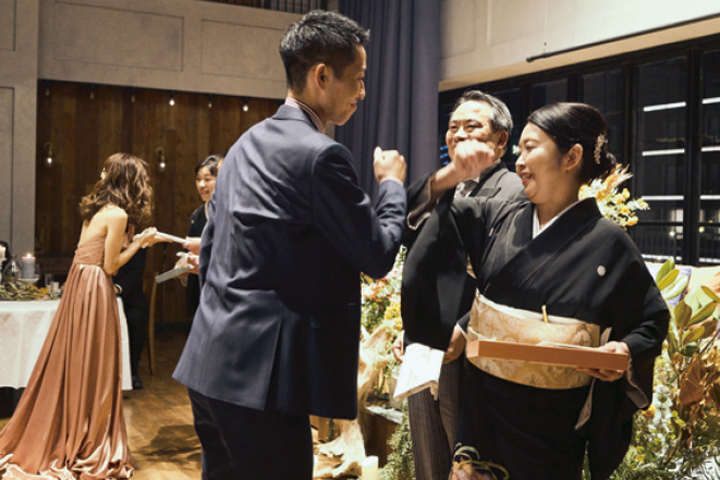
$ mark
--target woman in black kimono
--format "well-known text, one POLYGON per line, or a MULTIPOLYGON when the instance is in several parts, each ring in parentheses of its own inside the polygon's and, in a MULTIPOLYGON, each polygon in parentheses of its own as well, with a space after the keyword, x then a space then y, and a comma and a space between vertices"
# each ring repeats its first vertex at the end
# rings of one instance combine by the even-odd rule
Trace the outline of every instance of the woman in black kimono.
MULTIPOLYGON (((192 213, 188 235, 188 238, 197 238, 201 237, 208 218, 207 210, 210 198, 214 190, 219 169, 225 157, 218 155, 210 155, 198 164, 195 169, 196 177, 195 181, 197 190, 203 201, 203 203, 192 213)), ((187 275, 186 308, 186 313, 188 317, 194 317, 195 312, 199 304, 200 290, 198 276, 194 274, 187 275)), ((175 266, 180 266, 186 264, 181 261, 175 266)))
MULTIPOLYGON (((466 361, 468 374, 452 478, 509 478, 515 480, 580 480, 587 448, 593 480, 607 479, 621 461, 629 445, 634 411, 649 406, 652 395, 653 366, 667 332, 669 311, 636 246, 622 229, 602 216, 594 198, 577 201, 580 186, 613 171, 615 159, 607 150, 606 123, 600 111, 588 105, 564 103, 546 106, 532 113, 521 137, 516 167, 529 202, 507 202, 478 198, 453 200, 451 191, 442 197, 417 237, 409 255, 422 255, 418 268, 404 273, 406 283, 427 275, 434 275, 437 262, 453 262, 456 270, 469 268, 459 255, 439 259, 434 250, 444 229, 458 228, 477 281, 478 294, 497 304, 538 313, 545 309, 550 316, 577 319, 599 332, 603 350, 630 353, 630 369, 626 372, 607 370, 583 370, 586 382, 547 386, 541 382, 518 380, 522 375, 511 376, 487 367, 486 372, 466 361)), ((471 171, 474 158, 493 154, 479 144, 468 142, 456 154, 457 172, 437 182, 450 187, 478 173, 471 171)), ((459 353, 465 345, 458 326, 449 350, 459 353)), ((468 318, 458 323, 466 328, 468 318)), ((578 376, 574 370, 565 377, 578 376)))

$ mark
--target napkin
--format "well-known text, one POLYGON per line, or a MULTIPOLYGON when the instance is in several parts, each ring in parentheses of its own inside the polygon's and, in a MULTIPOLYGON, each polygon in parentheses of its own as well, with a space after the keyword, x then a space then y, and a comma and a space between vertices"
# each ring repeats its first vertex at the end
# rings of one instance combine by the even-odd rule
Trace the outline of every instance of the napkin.
POLYGON ((413 394, 429 388, 433 396, 437 401, 439 380, 444 352, 418 343, 413 343, 405 349, 403 360, 394 394, 394 398, 399 401, 403 400, 413 394))

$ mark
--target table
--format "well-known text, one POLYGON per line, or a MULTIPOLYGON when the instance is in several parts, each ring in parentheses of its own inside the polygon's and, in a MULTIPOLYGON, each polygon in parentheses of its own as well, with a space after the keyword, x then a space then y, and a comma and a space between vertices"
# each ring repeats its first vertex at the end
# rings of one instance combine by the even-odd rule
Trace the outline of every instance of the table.
MULTIPOLYGON (((0 386, 22 388, 26 386, 42 347, 60 300, 39 300, 37 301, 0 301, 0 366, 0 386)), ((130 365, 129 344, 126 319, 121 300, 118 296, 117 300, 119 312, 121 332, 122 370, 122 390, 132 390, 132 385, 130 365)))

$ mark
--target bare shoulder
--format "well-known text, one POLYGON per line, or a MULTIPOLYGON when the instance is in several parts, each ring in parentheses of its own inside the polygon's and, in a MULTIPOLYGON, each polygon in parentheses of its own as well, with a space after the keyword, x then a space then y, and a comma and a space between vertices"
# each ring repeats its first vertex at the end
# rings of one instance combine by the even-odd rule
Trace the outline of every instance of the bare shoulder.
POLYGON ((126 212, 121 208, 117 206, 113 205, 107 205, 100 210, 95 216, 107 222, 122 222, 127 220, 128 216, 126 212))
POLYGON ((91 220, 90 225, 96 228, 119 227, 123 228, 127 222, 128 215, 123 209, 114 205, 106 205, 97 212, 91 220))

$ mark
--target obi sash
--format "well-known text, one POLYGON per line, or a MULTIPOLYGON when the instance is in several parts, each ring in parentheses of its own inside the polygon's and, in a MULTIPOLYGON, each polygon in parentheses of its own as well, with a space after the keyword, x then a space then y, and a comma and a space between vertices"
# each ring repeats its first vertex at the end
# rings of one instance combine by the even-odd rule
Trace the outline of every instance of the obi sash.
MULTIPOLYGON (((498 304, 477 293, 470 314, 470 322, 468 326, 468 342, 479 339, 529 344, 538 344, 542 342, 549 342, 597 348, 600 344, 600 326, 573 319, 555 316, 548 316, 548 322, 544 321, 541 313, 518 309, 498 304)), ((525 362, 492 358, 478 357, 469 359, 475 366, 489 374, 516 383, 545 389, 569 389, 590 385, 592 377, 579 371, 574 367, 529 363, 525 362)))

